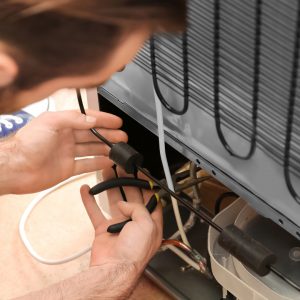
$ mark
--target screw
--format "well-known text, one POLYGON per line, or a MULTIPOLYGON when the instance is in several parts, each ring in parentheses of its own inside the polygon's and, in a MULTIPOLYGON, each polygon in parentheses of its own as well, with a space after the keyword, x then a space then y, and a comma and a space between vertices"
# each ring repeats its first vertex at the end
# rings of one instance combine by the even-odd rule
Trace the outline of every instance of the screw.
POLYGON ((290 259, 297 262, 300 261, 300 247, 294 247, 290 250, 289 255, 290 259))
POLYGON ((186 272, 191 270, 192 268, 193 270, 193 267, 189 265, 185 265, 187 266, 181 266, 180 268, 181 272, 186 272))

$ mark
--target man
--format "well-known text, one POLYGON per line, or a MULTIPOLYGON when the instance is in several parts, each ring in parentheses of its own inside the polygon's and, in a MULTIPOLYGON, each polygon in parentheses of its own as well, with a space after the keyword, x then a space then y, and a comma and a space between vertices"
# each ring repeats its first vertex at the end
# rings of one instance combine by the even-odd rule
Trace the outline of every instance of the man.
MULTIPOLYGON (((185 26, 185 2, 180 0, 9 0, 0 0, 0 113, 12 112, 28 104, 45 98, 60 88, 78 88, 96 86, 102 83, 131 60, 147 38, 155 31, 180 30, 185 26)), ((90 134, 89 129, 95 127, 111 142, 127 141, 127 135, 119 129, 122 121, 118 117, 100 112, 88 111, 88 117, 74 111, 65 112, 46 113, 35 119, 22 129, 13 137, 0 143, 0 194, 12 193, 17 194, 36 192, 50 187, 74 175, 104 169, 104 179, 112 176, 110 169, 112 163, 107 157, 108 149, 90 134), (77 157, 95 156, 75 161, 77 157)), ((160 207, 150 216, 143 203, 148 201, 150 194, 145 194, 143 199, 139 192, 134 189, 126 189, 129 201, 116 203, 120 198, 118 193, 111 191, 109 196, 114 205, 115 218, 111 222, 130 217, 134 220, 127 224, 119 235, 111 235, 105 232, 109 222, 105 220, 96 204, 95 199, 88 194, 89 187, 83 185, 81 192, 84 204, 95 230, 95 236, 91 256, 91 266, 89 270, 48 288, 31 294, 20 299, 126 299, 132 290, 138 278, 149 260, 160 246, 162 235, 162 219, 160 207)))

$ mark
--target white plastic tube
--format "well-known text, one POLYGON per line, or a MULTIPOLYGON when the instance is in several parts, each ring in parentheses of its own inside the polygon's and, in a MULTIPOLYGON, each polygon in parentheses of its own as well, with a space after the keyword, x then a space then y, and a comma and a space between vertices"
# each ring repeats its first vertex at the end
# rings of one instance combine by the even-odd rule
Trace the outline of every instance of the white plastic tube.
POLYGON ((81 178, 88 176, 86 175, 80 175, 69 179, 49 189, 38 194, 32 201, 25 210, 21 217, 19 224, 19 234, 22 241, 24 245, 32 257, 38 261, 43 264, 52 265, 56 265, 63 264, 76 259, 83 255, 91 250, 91 247, 88 247, 72 255, 62 259, 54 260, 47 259, 39 255, 35 250, 28 239, 27 234, 25 228, 27 221, 29 217, 37 205, 47 196, 56 190, 67 184, 81 178))
MULTIPOLYGON (((165 147, 165 142, 164 125, 163 116, 162 105, 158 97, 157 96, 155 91, 154 90, 155 103, 156 107, 157 123, 158 128, 159 146, 160 154, 165 175, 168 187, 170 190, 174 191, 174 187, 167 159, 165 147)), ((173 209, 176 221, 180 235, 182 240, 186 245, 190 246, 190 244, 185 233, 181 217, 177 200, 175 198, 171 197, 173 209)))

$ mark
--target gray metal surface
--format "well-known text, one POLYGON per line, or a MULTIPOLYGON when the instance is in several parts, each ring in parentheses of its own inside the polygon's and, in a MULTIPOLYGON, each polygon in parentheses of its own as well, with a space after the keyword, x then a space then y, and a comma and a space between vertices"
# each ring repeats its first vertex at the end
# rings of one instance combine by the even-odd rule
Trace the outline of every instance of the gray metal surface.
MULTIPOLYGON (((296 237, 300 239, 300 205, 291 196, 284 179, 283 163, 287 113, 297 9, 297 1, 268 0, 262 2, 261 53, 259 96, 257 148, 252 158, 248 160, 242 160, 231 156, 222 145, 217 134, 214 117, 213 91, 213 23, 214 1, 190 0, 190 28, 188 32, 190 79, 190 106, 188 112, 180 117, 165 110, 164 114, 168 143, 194 161, 199 160, 208 171, 216 174, 217 178, 238 193, 263 215, 272 219, 296 237)), ((220 99, 222 126, 226 140, 236 152, 243 154, 248 151, 252 127, 253 62, 254 58, 254 25, 255 1, 221 0, 220 67, 220 99)), ((156 133, 155 107, 149 56, 149 48, 147 44, 134 63, 130 64, 123 73, 115 75, 100 91, 106 97, 149 129, 156 133)), ((162 92, 169 103, 178 108, 182 105, 183 85, 181 47, 180 37, 157 37, 157 68, 162 92)), ((300 122, 299 114, 300 102, 297 97, 291 148, 291 162, 292 182, 295 189, 300 193, 300 122)))

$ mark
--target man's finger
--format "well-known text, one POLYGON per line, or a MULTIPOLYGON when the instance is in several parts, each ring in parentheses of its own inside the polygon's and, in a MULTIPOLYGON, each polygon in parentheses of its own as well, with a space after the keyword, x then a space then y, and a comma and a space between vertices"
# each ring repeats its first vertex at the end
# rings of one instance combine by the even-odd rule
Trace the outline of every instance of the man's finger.
POLYGON ((96 143, 84 143, 76 144, 75 147, 75 157, 95 156, 108 156, 110 149, 108 146, 102 143, 100 143, 94 142, 96 143))
POLYGON ((151 216, 153 220, 157 225, 157 227, 160 231, 161 233, 162 231, 163 225, 163 221, 162 206, 159 200, 159 203, 158 203, 156 208, 151 215, 151 216))
MULTIPOLYGON (((126 133, 124 131, 112 129, 97 129, 98 132, 108 140, 113 143, 121 142, 126 142, 128 141, 128 137, 126 133)), ((96 142, 100 142, 98 138, 93 135, 89 130, 75 130, 74 133, 75 142, 78 143, 96 142)))
POLYGON ((102 222, 106 220, 96 202, 95 198, 89 194, 89 190, 90 190, 89 186, 85 185, 81 187, 80 191, 83 203, 94 228, 96 229, 102 222))
POLYGON ((81 130, 97 127, 107 128, 114 129, 120 128, 122 124, 122 120, 118 117, 113 115, 98 111, 93 111, 89 110, 86 116, 78 111, 72 110, 67 111, 53 112, 46 112, 39 117, 43 119, 44 122, 50 124, 52 128, 57 130, 62 129, 68 128, 75 129, 83 129, 81 130))
POLYGON ((119 202, 118 205, 121 211, 124 215, 125 216, 132 219, 134 221, 139 222, 137 223, 142 223, 146 222, 146 223, 150 222, 153 223, 153 221, 149 213, 144 205, 139 203, 133 203, 123 202, 119 202))
POLYGON ((152 230, 155 226, 157 231, 156 234, 161 237, 162 237, 163 226, 162 213, 160 203, 158 206, 152 214, 150 215, 145 206, 137 203, 119 202, 118 205, 121 211, 125 217, 130 218, 134 221, 136 222, 145 229, 147 228, 148 229, 152 230))
POLYGON ((116 129, 119 129, 123 124, 123 120, 119 117, 109 113, 87 109, 86 112, 87 115, 90 116, 96 117, 96 128, 116 129))
POLYGON ((113 163, 109 158, 104 156, 99 156, 101 157, 97 157, 89 158, 79 159, 75 161, 75 166, 73 175, 77 175, 101 170, 107 168, 112 167, 113 163))
POLYGON ((115 178, 115 174, 113 168, 105 168, 104 170, 103 168, 102 175, 103 181, 106 181, 110 179, 115 178))
MULTIPOLYGON (((134 188, 129 187, 125 189, 126 191, 127 198, 129 203, 141 203, 142 200, 145 206, 146 206, 150 199, 153 195, 154 192, 150 190, 142 190, 143 200, 141 197, 140 189, 134 188)), ((161 231, 162 231, 163 221, 162 210, 162 206, 160 202, 160 200, 154 212, 151 215, 151 217, 156 224, 157 224, 157 228, 161 231)), ((138 174, 138 178, 145 180, 150 180, 148 177, 143 174, 139 172, 138 174)), ((118 172, 120 176, 126 176, 126 172, 120 168, 118 168, 118 172)))
MULTIPOLYGON (((142 190, 142 194, 144 203, 146 205, 153 194, 154 192, 150 190, 142 190)), ((138 175, 137 173, 139 179, 145 180, 147 181, 151 181, 147 176, 140 172, 138 172, 138 175)), ((120 168, 119 173, 125 175, 126 173, 126 172, 120 168)), ((141 191, 139 190, 138 190, 139 192, 141 191)))
MULTIPOLYGON (((124 191, 128 202, 141 203, 143 203, 144 202, 140 188, 134 187, 128 187, 124 186, 123 189, 124 191)), ((118 167, 117 170, 119 177, 126 177, 133 178, 135 177, 131 174, 127 174, 122 168, 118 167)))
MULTIPOLYGON (((123 217, 123 216, 120 211, 118 206, 118 202, 123 199, 122 198, 120 190, 120 188, 115 188, 107 190, 107 194, 109 201, 110 212, 112 217, 115 218, 123 217)), ((105 181, 116 178, 115 171, 114 172, 113 168, 106 168, 108 169, 104 169, 102 173, 103 181, 105 181)))

